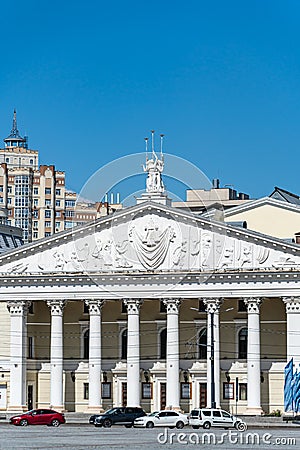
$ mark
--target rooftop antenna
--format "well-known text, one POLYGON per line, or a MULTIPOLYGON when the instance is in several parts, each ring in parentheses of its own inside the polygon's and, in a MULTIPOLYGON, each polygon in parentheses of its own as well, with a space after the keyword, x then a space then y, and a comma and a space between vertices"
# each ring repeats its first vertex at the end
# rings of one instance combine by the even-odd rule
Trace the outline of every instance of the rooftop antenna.
POLYGON ((144 138, 145 142, 146 154, 146 160, 148 160, 148 138, 146 138, 148 137, 144 138))
POLYGON ((17 124, 17 120, 16 109, 14 109, 13 120, 13 124, 11 132, 12 135, 17 136, 19 132, 18 133, 17 124))
POLYGON ((160 150, 161 158, 163 158, 163 142, 164 134, 160 134, 160 150))
POLYGON ((152 150, 153 156, 155 154, 154 147, 154 136, 155 130, 151 130, 152 138, 152 150))

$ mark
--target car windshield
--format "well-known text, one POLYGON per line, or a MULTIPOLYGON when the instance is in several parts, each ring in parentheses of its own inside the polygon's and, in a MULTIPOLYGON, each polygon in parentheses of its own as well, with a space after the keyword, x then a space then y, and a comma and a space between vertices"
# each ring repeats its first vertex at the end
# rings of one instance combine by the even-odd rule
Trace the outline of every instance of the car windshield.
POLYGON ((150 418, 152 416, 154 416, 158 414, 158 411, 154 412, 153 411, 150 415, 149 413, 150 418))
POLYGON ((103 414, 111 414, 115 412, 116 410, 116 408, 111 408, 113 409, 110 409, 104 412, 106 413, 103 414))

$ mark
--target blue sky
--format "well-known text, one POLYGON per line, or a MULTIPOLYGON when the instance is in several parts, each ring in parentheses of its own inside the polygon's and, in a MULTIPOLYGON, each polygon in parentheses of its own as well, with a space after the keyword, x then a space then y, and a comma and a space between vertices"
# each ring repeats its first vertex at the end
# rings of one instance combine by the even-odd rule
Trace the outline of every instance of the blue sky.
MULTIPOLYGON (((60 1, 16 0, 1 2, 0 137, 4 138, 10 132, 13 108, 17 108, 19 130, 28 134, 30 147, 40 150, 40 163, 55 164, 58 170, 66 170, 68 186, 79 192, 89 177, 98 169, 112 160, 144 149, 143 139, 152 128, 166 135, 165 150, 198 166, 209 179, 219 176, 222 185, 231 184, 240 191, 249 193, 254 197, 268 195, 276 185, 300 194, 298 170, 300 159, 300 4, 298 0, 213 0, 109 1, 86 0, 60 1)), ((140 184, 142 189, 145 181, 141 177, 133 188, 140 184)))

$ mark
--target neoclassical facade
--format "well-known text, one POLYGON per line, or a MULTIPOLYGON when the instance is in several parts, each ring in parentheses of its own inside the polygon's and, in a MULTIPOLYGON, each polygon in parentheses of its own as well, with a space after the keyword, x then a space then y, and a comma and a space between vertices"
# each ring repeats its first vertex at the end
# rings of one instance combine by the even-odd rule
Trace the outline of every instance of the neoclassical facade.
POLYGON ((284 365, 292 356, 297 365, 300 361, 300 250, 298 246, 271 237, 206 219, 171 207, 160 188, 151 194, 151 186, 138 204, 91 223, 29 244, 0 256, 0 395, 0 410, 19 411, 29 408, 50 406, 58 410, 89 412, 116 405, 143 406, 147 411, 169 408, 188 410, 195 407, 211 405, 211 391, 215 392, 216 405, 240 413, 257 414, 283 408, 284 365))

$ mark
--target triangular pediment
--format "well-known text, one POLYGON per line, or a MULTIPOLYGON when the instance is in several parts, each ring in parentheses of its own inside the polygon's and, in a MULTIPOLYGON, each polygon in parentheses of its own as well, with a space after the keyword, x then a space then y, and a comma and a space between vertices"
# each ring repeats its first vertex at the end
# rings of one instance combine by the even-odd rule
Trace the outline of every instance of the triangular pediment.
POLYGON ((300 267, 300 248, 296 245, 288 244, 277 239, 217 222, 174 208, 149 202, 125 209, 72 230, 60 233, 24 246, 0 257, 0 272, 5 274, 28 273, 74 273, 152 271, 197 271, 237 269, 252 269, 282 267, 300 267))

